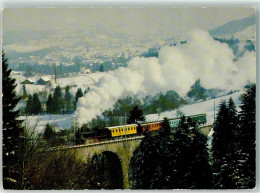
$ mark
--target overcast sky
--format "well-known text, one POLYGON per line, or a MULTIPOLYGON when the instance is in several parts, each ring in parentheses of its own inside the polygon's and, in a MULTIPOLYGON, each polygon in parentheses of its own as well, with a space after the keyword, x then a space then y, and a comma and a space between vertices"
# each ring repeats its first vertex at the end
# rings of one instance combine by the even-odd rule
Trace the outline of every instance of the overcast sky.
POLYGON ((3 29, 13 30, 16 29, 44 30, 51 29, 63 31, 68 30, 81 30, 85 31, 94 26, 100 26, 104 29, 125 34, 130 34, 138 36, 150 36, 159 34, 164 37, 174 36, 177 37, 182 35, 194 28, 206 30, 212 29, 231 21, 247 17, 255 13, 254 8, 244 7, 235 7, 190 8, 163 8, 154 7, 150 8, 32 8, 28 9, 24 8, 17 9, 13 8, 6 8, 3 12, 3 29))

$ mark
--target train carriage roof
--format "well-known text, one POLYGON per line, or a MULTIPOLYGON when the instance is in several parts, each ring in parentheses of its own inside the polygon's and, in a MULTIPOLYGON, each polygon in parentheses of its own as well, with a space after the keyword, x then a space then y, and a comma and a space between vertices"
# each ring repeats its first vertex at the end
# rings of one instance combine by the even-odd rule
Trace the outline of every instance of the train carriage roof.
POLYGON ((160 123, 160 121, 154 121, 156 122, 151 121, 151 122, 142 123, 141 125, 148 125, 158 123, 160 123))
MULTIPOLYGON (((196 117, 207 116, 207 114, 205 113, 200 113, 202 114, 198 114, 185 116, 186 118, 190 117, 193 118, 191 117, 196 117)), ((177 118, 171 118, 168 120, 177 120, 181 118, 181 117, 177 118)))
POLYGON ((123 128, 126 126, 126 127, 139 126, 136 124, 129 124, 125 125, 122 125, 110 127, 105 127, 110 130, 112 129, 123 128))

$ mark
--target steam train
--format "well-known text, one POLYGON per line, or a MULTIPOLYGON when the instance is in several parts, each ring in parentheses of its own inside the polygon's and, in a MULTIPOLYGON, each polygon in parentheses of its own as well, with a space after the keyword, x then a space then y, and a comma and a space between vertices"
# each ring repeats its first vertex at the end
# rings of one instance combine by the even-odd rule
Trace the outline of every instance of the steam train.
MULTIPOLYGON (((98 129, 86 132, 82 132, 83 137, 87 138, 91 138, 95 140, 96 141, 106 138, 106 139, 117 138, 124 136, 131 136, 139 134, 141 134, 147 130, 150 132, 157 131, 159 131, 160 127, 160 122, 158 121, 154 121, 156 122, 150 122, 139 124, 131 124, 115 126, 110 127, 106 127, 102 129, 98 129)), ((204 114, 199 114, 195 115, 189 116, 186 118, 190 117, 192 121, 196 122, 200 125, 205 124, 207 121, 206 116, 208 115, 204 114)), ((175 118, 173 119, 169 119, 170 127, 174 129, 174 128, 178 127, 179 121, 180 123, 180 118, 175 118)))

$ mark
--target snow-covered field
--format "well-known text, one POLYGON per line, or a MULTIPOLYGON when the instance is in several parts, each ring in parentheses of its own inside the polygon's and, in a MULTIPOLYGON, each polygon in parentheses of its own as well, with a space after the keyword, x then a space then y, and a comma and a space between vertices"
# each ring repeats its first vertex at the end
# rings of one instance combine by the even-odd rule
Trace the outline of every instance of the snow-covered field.
MULTIPOLYGON (((146 116, 146 121, 150 121, 161 120, 165 117, 171 118, 175 118, 177 110, 181 111, 182 112, 187 116, 196 114, 205 113, 207 114, 207 118, 208 124, 212 124, 214 120, 214 100, 215 102, 216 112, 217 112, 220 102, 224 100, 228 101, 231 96, 237 106, 238 111, 239 109, 239 105, 242 103, 239 100, 240 95, 244 92, 240 91, 235 93, 210 100, 181 107, 181 108, 175 110, 163 112, 160 113, 159 120, 158 118, 158 114, 151 114, 146 116)), ((64 115, 52 115, 30 116, 27 117, 23 116, 19 118, 23 120, 24 120, 25 125, 26 123, 27 128, 34 129, 34 127, 37 133, 43 132, 46 124, 49 123, 52 125, 54 125, 58 128, 63 129, 71 129, 72 127, 72 122, 73 114, 66 114, 64 115)))
MULTIPOLYGON (((33 80, 31 81, 35 82, 40 78, 45 78, 50 80, 51 82, 51 86, 38 85, 34 84, 26 84, 26 90, 28 94, 33 94, 34 92, 38 92, 46 90, 48 94, 50 91, 50 89, 54 89, 57 85, 59 85, 63 88, 67 86, 67 85, 71 86, 71 88, 70 92, 74 94, 75 94, 78 88, 81 88, 83 92, 93 85, 96 82, 102 77, 103 77, 105 73, 100 72, 96 72, 96 73, 85 74, 81 74, 64 78, 57 78, 57 80, 55 84, 54 76, 49 75, 40 77, 42 76, 35 76, 28 79, 33 80)), ((20 83, 27 79, 27 78, 22 75, 18 74, 15 74, 11 76, 16 79, 17 87, 16 86, 16 91, 17 93, 22 95, 23 93, 23 85, 21 84, 20 83)))
POLYGON ((63 115, 46 115, 28 116, 20 116, 19 118, 20 120, 24 120, 24 124, 29 131, 34 131, 35 133, 39 133, 43 132, 45 128, 47 123, 48 123, 54 126, 60 130, 67 129, 71 129, 72 127, 72 122, 73 114, 65 114, 63 115))

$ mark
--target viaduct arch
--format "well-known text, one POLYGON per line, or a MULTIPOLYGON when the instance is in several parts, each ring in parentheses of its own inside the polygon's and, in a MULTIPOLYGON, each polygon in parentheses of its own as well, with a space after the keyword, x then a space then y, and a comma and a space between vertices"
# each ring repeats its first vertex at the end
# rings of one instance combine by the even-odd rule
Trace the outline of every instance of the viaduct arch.
POLYGON ((122 168, 122 174, 123 188, 126 189, 130 189, 129 174, 130 161, 132 157, 134 152, 139 145, 143 137, 144 136, 140 136, 138 137, 123 139, 116 140, 103 142, 99 143, 86 145, 73 146, 69 149, 76 151, 76 154, 78 158, 85 162, 87 162, 88 158, 92 158, 95 154, 99 155, 104 154, 108 154, 110 153, 115 154, 120 162, 121 166, 119 164, 119 169, 122 168))

